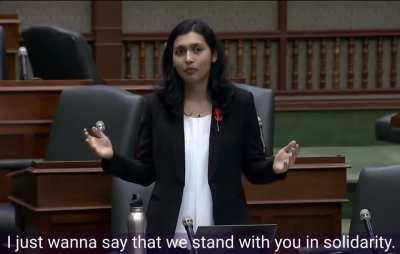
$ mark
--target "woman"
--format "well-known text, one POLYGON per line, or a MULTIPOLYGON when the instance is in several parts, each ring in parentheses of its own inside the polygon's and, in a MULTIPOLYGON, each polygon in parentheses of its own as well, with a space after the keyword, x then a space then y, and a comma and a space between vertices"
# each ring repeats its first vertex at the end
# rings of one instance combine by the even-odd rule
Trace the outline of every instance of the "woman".
POLYGON ((174 28, 168 39, 162 60, 163 78, 160 89, 145 98, 145 112, 142 119, 138 143, 134 160, 123 158, 114 152, 110 140, 100 131, 94 127, 92 136, 85 130, 86 140, 94 152, 101 158, 103 170, 126 180, 145 185, 155 182, 154 188, 147 211, 148 232, 168 236, 185 232, 181 224, 182 218, 188 216, 193 218, 195 228, 199 225, 228 224, 239 224, 248 222, 246 203, 241 181, 241 172, 253 183, 265 183, 284 178, 289 166, 293 164, 297 155, 299 146, 293 141, 279 151, 275 157, 265 157, 252 94, 232 85, 225 77, 225 68, 224 53, 220 44, 211 28, 201 20, 184 20, 174 28))

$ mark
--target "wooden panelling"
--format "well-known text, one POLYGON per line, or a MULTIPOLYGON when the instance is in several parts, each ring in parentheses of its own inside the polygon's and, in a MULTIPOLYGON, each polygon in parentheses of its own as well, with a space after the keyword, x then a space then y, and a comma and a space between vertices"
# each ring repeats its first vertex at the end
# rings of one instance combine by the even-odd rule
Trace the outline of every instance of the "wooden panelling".
POLYGON ((46 150, 51 121, 0 121, 0 159, 15 158, 43 158, 46 150))
POLYGON ((329 167, 325 164, 321 164, 315 168, 307 167, 302 169, 292 168, 290 173, 285 181, 278 181, 268 185, 253 185, 250 190, 248 181, 244 181, 243 185, 249 190, 246 194, 247 199, 254 203, 267 203, 271 201, 286 200, 299 200, 303 201, 312 197, 315 199, 341 199, 345 198, 346 182, 342 180, 346 178, 346 171, 343 164, 333 165, 329 167), (311 188, 306 188, 305 185, 314 187, 311 188))
POLYGON ((298 203, 294 205, 283 204, 253 204, 249 205, 250 216, 253 223, 271 223, 278 225, 277 235, 288 237, 291 236, 298 237, 307 235, 317 237, 324 235, 340 234, 341 230, 341 209, 338 203, 320 202, 322 203, 298 203))
POLYGON ((53 211, 41 213, 38 213, 34 211, 22 208, 21 206, 16 205, 18 221, 17 219, 17 226, 23 232, 39 232, 43 234, 52 232, 52 234, 58 233, 73 234, 78 234, 78 236, 82 237, 82 235, 91 232, 92 238, 96 232, 96 234, 108 233, 111 232, 111 209, 107 208, 95 210, 88 210, 64 211, 53 211))
POLYGON ((16 15, 0 15, 0 25, 4 27, 5 31, 6 39, 6 46, 5 44, 7 55, 7 75, 8 79, 12 80, 17 78, 16 73, 16 62, 17 50, 19 46, 19 27, 20 21, 16 15))
POLYGON ((279 225, 278 230, 278 234, 289 235, 303 233, 316 235, 321 234, 339 234, 341 231, 341 204, 346 201, 346 171, 348 167, 343 156, 338 156, 334 157, 303 157, 296 159, 296 164, 291 167, 285 180, 272 183, 265 185, 252 185, 243 178, 243 184, 251 218, 254 223, 275 223, 279 225))
POLYGON ((15 158, 21 156, 20 158, 22 158, 21 152, 24 153, 24 134, 22 133, 18 135, 14 134, 6 134, 6 133, 0 135, 1 144, 0 149, 0 158, 15 158))
POLYGON ((16 206, 17 214, 16 218, 17 224, 23 232, 47 232, 82 233, 91 232, 102 233, 109 232, 110 228, 111 190, 111 176, 107 175, 99 168, 100 164, 97 160, 90 162, 46 162, 35 164, 29 169, 14 172, 9 175, 11 186, 9 198, 16 206), (92 232, 87 230, 97 230, 92 232), (90 188, 87 187, 90 182, 90 188))
POLYGON ((54 118, 54 113, 57 107, 59 94, 62 91, 48 91, 44 90, 40 91, 21 91, 15 92, 11 91, 4 93, 0 93, 0 119, 4 121, 19 120, 45 120, 54 118))
POLYGON ((38 211, 73 210, 81 207, 85 209, 93 208, 109 207, 111 196, 110 190, 111 186, 111 177, 104 175, 101 169, 97 168, 81 168, 73 163, 69 167, 64 169, 56 163, 46 163, 49 165, 45 168, 36 168, 24 170, 12 173, 10 176, 12 185, 11 184, 10 198, 17 203, 25 206, 30 209, 38 211), (87 188, 83 191, 84 188, 90 184, 92 188, 87 188), (54 196, 50 193, 58 193, 54 196))

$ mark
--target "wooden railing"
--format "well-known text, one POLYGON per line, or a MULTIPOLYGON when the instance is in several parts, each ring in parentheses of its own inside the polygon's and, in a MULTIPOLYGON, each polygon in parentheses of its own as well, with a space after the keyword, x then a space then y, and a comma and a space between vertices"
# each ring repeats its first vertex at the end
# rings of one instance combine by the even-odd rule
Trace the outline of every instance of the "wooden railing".
POLYGON ((292 51, 291 58, 291 79, 289 90, 298 90, 300 81, 298 76, 299 68, 298 61, 301 56, 299 56, 299 47, 305 47, 305 63, 303 85, 302 90, 362 90, 387 89, 396 89, 399 85, 397 74, 398 70, 397 60, 398 56, 398 42, 400 35, 400 31, 371 31, 315 32, 293 32, 288 35, 288 40, 292 51), (315 79, 314 75, 318 75, 318 82, 313 82, 315 79), (320 64, 315 67, 314 61, 320 64), (319 54, 315 55, 317 51, 319 54))
MULTIPOLYGON (((369 109, 399 109, 400 84, 399 45, 400 30, 328 31, 283 31, 256 33, 222 33, 218 34, 224 45, 228 63, 228 73, 231 78, 243 80, 248 83, 263 87, 274 89, 276 94, 277 110, 289 111, 298 110, 346 110, 369 109)), ((125 51, 121 62, 125 63, 121 71, 121 77, 145 84, 147 80, 159 79, 161 71, 160 63, 165 41, 167 37, 167 33, 149 34, 124 34, 121 38, 125 51)), ((84 35, 93 48, 96 44, 96 38, 92 32, 84 35)), ((16 32, 13 39, 15 46, 22 41, 16 32)), ((15 54, 8 58, 14 62, 7 67, 15 67, 15 54)))
MULTIPOLYGON (((347 93, 362 93, 366 91, 385 90, 389 91, 398 90, 400 85, 399 46, 400 30, 393 30, 323 31, 287 31, 265 32, 218 33, 219 37, 223 43, 228 64, 228 73, 231 78, 243 79, 248 83, 263 87, 274 89, 277 94, 297 94, 301 93, 310 94, 340 91, 347 93)), ((136 33, 134 34, 123 34, 122 41, 124 48, 122 76, 127 79, 159 79, 161 74, 160 61, 168 33, 136 33)), ((8 66, 13 73, 11 77, 15 76, 15 56, 10 54, 8 66)), ((97 42, 92 32, 84 35, 92 47, 97 42)), ((15 41, 21 43, 20 39, 15 41)))
MULTIPOLYGON (((232 34, 224 33, 219 36, 224 45, 225 55, 228 60, 229 74, 231 78, 246 79, 247 82, 255 84, 260 81, 263 87, 271 87, 272 81, 272 70, 271 66, 272 58, 272 53, 271 48, 277 45, 277 35, 273 33, 264 34, 246 33, 238 33, 232 34), (260 75, 257 71, 257 67, 260 61, 260 53, 263 58, 261 61, 264 65, 262 72, 262 79, 259 79, 260 75), (250 65, 250 69, 246 68, 250 65)), ((123 36, 123 40, 125 53, 125 78, 130 79, 159 78, 161 70, 160 63, 163 49, 167 38, 167 34, 130 34, 123 36)))
MULTIPOLYGON (((219 36, 224 45, 229 67, 229 77, 244 78, 246 82, 260 86, 274 89, 279 93, 304 91, 304 93, 342 91, 372 91, 378 89, 399 89, 398 64, 400 30, 385 30, 373 31, 301 31, 281 33, 277 32, 253 33, 221 33, 219 36), (286 59, 280 59, 280 46, 285 50, 286 59)), ((163 47, 168 34, 143 34, 127 34, 122 37, 125 51, 125 78, 134 79, 160 78, 160 63, 163 47)))

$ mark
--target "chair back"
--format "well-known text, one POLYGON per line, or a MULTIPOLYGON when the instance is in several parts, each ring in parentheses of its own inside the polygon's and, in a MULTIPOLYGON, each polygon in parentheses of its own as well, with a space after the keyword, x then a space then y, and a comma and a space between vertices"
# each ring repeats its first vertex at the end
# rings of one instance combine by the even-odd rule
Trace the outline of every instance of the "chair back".
POLYGON ((7 57, 6 52, 6 47, 5 45, 6 41, 6 37, 4 28, 1 25, 0 28, 0 80, 4 80, 7 79, 7 70, 6 65, 7 67, 7 60, 6 62, 7 57))
POLYGON ((398 196, 400 192, 400 165, 391 165, 393 166, 375 167, 370 167, 362 169, 357 186, 355 203, 352 209, 352 213, 350 229, 350 235, 362 234, 366 237, 367 233, 364 223, 360 219, 360 213, 361 209, 368 209, 371 214, 371 219, 375 234, 381 235, 390 234, 395 234, 399 237, 400 229, 400 221, 398 217, 400 213, 400 200, 398 196))
POLYGON ((45 160, 50 161, 61 160, 65 161, 78 160, 92 160, 96 158, 86 143, 82 130, 85 128, 90 129, 96 122, 100 120, 104 122, 106 127, 105 134, 109 136, 117 152, 126 156, 132 157, 135 137, 142 108, 143 98, 112 85, 93 85, 63 90, 61 94, 58 109, 51 129, 47 151, 45 160))
POLYGON ((264 141, 266 149, 266 154, 270 157, 273 153, 273 144, 274 122, 274 94, 272 90, 244 84, 237 84, 237 86, 250 92, 253 94, 255 106, 257 111, 258 116, 261 118, 262 124, 262 128, 264 141))
MULTIPOLYGON (((65 90, 61 93, 59 107, 51 130, 46 160, 89 160, 96 159, 86 143, 81 129, 93 127, 98 120, 104 121, 106 127, 105 134, 109 136, 113 144, 114 149, 120 154, 127 157, 133 157, 134 153, 134 145, 136 141, 139 123, 143 108, 143 98, 123 90, 119 88, 108 85, 95 85, 65 90)), ((113 176, 112 185, 112 211, 111 220, 113 232, 120 233, 126 232, 126 220, 129 210, 129 201, 133 193, 139 193, 145 198, 150 195, 151 190, 136 184, 128 182, 113 176)))
POLYGON ((375 122, 375 135, 377 140, 378 140, 395 143, 400 143, 400 128, 393 126, 391 122, 393 117, 395 117, 399 114, 395 113, 391 113, 382 116, 378 118, 375 122))
POLYGON ((54 80, 67 79, 92 79, 94 84, 99 84, 103 82, 98 73, 92 55, 91 50, 86 40, 78 33, 66 30, 59 27, 53 26, 37 25, 22 31, 23 44, 26 46, 33 71, 35 77, 54 80))

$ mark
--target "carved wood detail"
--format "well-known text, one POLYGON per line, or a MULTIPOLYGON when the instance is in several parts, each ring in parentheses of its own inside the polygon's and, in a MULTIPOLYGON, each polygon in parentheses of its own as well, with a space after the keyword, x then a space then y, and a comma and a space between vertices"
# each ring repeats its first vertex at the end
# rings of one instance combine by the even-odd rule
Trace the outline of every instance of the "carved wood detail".
POLYGON ((128 43, 126 43, 124 44, 125 56, 125 77, 126 79, 130 79, 132 78, 131 71, 131 64, 132 54, 131 49, 128 43))
POLYGON ((383 39, 382 37, 378 37, 377 41, 376 50, 376 87, 378 88, 382 88, 383 84, 383 72, 384 74, 383 67, 383 39))
POLYGON ((139 77, 140 79, 144 79, 145 78, 146 68, 146 63, 145 52, 146 54, 145 42, 143 41, 141 41, 139 45, 139 77))
POLYGON ((326 40, 322 38, 320 41, 320 81, 319 88, 323 90, 324 89, 326 88, 326 84, 327 82, 326 77, 327 55, 327 51, 326 40))
POLYGON ((161 77, 160 72, 160 59, 161 55, 160 42, 156 40, 155 42, 154 40, 154 61, 153 59, 154 67, 154 77, 155 79, 159 79, 161 77))
POLYGON ((354 38, 350 37, 348 41, 348 60, 347 73, 348 71, 347 80, 347 86, 350 90, 351 89, 354 87, 354 62, 355 42, 354 38))
POLYGON ((369 42, 368 38, 364 38, 363 40, 362 49, 362 62, 361 85, 362 88, 365 89, 368 87, 368 64, 369 58, 368 60, 369 48, 369 42))
POLYGON ((340 56, 341 52, 340 43, 340 38, 336 38, 335 40, 334 47, 333 67, 332 78, 332 85, 333 89, 338 90, 340 87, 340 56))
POLYGON ((257 80, 257 44, 255 39, 254 38, 251 42, 251 78, 250 80, 251 84, 256 84, 257 80))
POLYGON ((307 40, 306 59, 306 89, 308 90, 312 90, 312 84, 313 66, 313 41, 311 40, 307 40))
POLYGON ((291 88, 294 90, 297 90, 298 88, 298 54, 299 56, 298 42, 297 40, 293 40, 292 47, 292 84, 291 88))
POLYGON ((243 68, 243 49, 244 45, 243 44, 243 40, 238 40, 237 43, 237 58, 236 73, 236 77, 238 78, 242 78, 244 77, 243 68))
POLYGON ((271 57, 271 51, 270 42, 267 40, 265 40, 264 45, 264 87, 267 88, 271 88, 271 63, 270 65, 271 57))
POLYGON ((391 68, 390 75, 390 87, 394 88, 396 87, 397 75, 397 61, 398 43, 398 39, 395 38, 397 37, 392 37, 391 40, 391 59, 390 70, 391 68))

